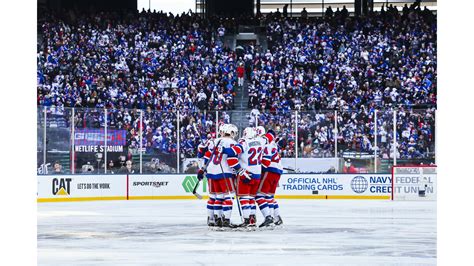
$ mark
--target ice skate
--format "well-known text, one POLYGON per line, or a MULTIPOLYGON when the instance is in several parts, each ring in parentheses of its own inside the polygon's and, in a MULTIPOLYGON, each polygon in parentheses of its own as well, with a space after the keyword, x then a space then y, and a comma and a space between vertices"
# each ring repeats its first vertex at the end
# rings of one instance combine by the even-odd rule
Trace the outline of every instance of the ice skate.
POLYGON ((248 218, 244 218, 244 222, 243 223, 238 226, 243 228, 244 227, 248 227, 250 224, 250 219, 248 218))
POLYGON ((210 217, 208 217, 207 220, 207 225, 210 227, 214 227, 216 226, 215 219, 210 217))
POLYGON ((269 216, 266 217, 264 222, 259 226, 259 228, 266 227, 268 227, 272 225, 273 223, 273 217, 269 215, 269 216))
POLYGON ((215 225, 215 227, 222 227, 222 218, 217 216, 218 215, 214 215, 215 225))
POLYGON ((256 216, 254 215, 250 215, 249 222, 248 228, 249 227, 251 227, 255 228, 256 226, 256 216))
POLYGON ((239 227, 236 225, 231 223, 230 220, 231 219, 223 219, 222 226, 224 228, 228 228, 233 229, 239 227))
POLYGON ((281 216, 278 215, 274 220, 274 224, 277 226, 282 225, 283 223, 281 216))

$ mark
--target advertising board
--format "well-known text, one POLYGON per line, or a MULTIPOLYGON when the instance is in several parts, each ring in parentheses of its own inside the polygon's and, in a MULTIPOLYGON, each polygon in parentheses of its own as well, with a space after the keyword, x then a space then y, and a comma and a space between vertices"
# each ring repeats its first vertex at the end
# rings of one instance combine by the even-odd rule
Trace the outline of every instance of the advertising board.
POLYGON ((38 202, 61 201, 101 200, 126 199, 127 189, 127 175, 47 175, 45 176, 38 176, 38 202))

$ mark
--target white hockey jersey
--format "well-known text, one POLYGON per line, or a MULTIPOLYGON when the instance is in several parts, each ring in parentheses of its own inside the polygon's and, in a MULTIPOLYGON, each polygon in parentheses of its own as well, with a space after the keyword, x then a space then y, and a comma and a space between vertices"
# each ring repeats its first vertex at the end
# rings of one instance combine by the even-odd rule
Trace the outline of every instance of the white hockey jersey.
POLYGON ((283 173, 283 167, 281 163, 280 151, 278 146, 275 142, 271 142, 264 147, 262 159, 262 165, 265 169, 265 171, 281 174, 283 173))
POLYGON ((208 148, 208 153, 210 162, 207 167, 207 171, 206 176, 211 179, 218 179, 226 177, 232 177, 234 171, 229 165, 227 161, 227 155, 223 153, 219 153, 216 147, 218 145, 224 148, 229 148, 238 143, 234 139, 226 137, 222 137, 216 139, 209 143, 208 148))
POLYGON ((261 164, 262 154, 266 141, 262 138, 259 137, 251 139, 240 139, 239 144, 242 148, 242 152, 240 155, 239 160, 242 167, 252 174, 252 178, 259 179, 261 175, 261 164))

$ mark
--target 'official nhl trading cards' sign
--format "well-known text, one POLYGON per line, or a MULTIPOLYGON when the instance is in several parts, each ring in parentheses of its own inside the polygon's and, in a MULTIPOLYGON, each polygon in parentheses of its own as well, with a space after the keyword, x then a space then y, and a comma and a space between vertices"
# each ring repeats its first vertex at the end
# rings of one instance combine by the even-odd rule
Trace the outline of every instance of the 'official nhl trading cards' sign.
POLYGON ((277 195, 302 195, 300 196, 309 195, 340 196, 352 197, 356 198, 362 196, 384 196, 386 199, 391 193, 391 176, 388 174, 308 174, 304 175, 292 174, 288 174, 281 177, 277 191, 277 195))

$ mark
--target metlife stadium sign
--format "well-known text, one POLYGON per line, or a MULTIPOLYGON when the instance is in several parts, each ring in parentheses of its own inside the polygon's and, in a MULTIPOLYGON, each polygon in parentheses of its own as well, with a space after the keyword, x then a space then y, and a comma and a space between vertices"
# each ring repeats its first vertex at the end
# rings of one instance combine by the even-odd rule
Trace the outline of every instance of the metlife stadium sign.
POLYGON ((284 199, 286 195, 290 198, 360 198, 389 199, 391 192, 391 174, 307 174, 303 175, 293 174, 288 174, 281 177, 277 191, 277 195, 281 195, 284 199))
MULTIPOLYGON (((84 152, 91 152, 96 153, 105 151, 105 129, 76 129, 74 136, 74 151, 79 153, 84 152)), ((126 130, 107 130, 107 152, 123 152, 126 144, 126 130)))

